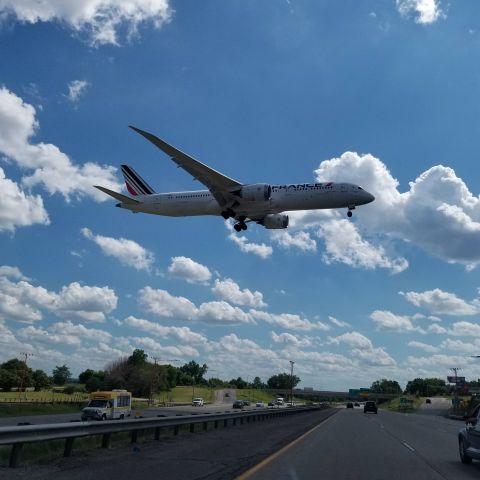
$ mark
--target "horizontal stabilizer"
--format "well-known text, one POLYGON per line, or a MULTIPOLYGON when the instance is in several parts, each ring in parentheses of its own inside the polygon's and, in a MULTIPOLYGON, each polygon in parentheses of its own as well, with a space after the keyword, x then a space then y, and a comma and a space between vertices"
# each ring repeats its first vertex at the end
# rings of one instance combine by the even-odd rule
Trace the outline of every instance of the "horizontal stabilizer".
POLYGON ((132 204, 139 203, 138 201, 122 194, 108 189, 104 187, 100 186, 94 186, 94 187, 107 194, 123 203, 128 204, 132 204))

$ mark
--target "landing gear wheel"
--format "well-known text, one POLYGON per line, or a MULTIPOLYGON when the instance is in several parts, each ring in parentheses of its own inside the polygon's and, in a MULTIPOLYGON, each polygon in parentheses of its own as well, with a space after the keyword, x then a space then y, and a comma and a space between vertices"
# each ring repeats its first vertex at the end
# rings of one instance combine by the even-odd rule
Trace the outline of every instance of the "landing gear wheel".
POLYGON ((242 226, 240 224, 236 224, 235 223, 234 228, 237 232, 240 232, 242 230, 242 226))
POLYGON ((242 230, 247 230, 247 225, 244 223, 243 223, 240 225, 242 230))
POLYGON ((352 217, 352 211, 349 210, 347 213, 347 215, 349 218, 352 217))

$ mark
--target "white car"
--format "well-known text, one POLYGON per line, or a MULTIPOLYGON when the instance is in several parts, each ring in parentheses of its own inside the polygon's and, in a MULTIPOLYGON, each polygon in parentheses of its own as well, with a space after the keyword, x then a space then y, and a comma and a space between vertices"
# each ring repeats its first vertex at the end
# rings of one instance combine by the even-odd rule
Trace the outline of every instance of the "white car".
POLYGON ((204 402, 203 398, 194 398, 192 402, 192 406, 204 406, 204 402))
POLYGON ((263 408, 265 408, 265 405, 263 401, 260 401, 256 403, 256 407, 263 408))

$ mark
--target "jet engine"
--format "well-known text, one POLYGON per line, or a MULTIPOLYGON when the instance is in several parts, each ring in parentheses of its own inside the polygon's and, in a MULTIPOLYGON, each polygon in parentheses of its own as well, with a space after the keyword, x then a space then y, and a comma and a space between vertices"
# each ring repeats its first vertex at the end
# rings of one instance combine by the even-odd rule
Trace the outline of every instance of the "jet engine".
POLYGON ((249 185, 244 185, 238 193, 240 197, 247 201, 268 201, 271 196, 271 186, 267 184, 251 184, 249 185))
POLYGON ((267 214, 259 223, 263 225, 266 229, 283 229, 287 228, 289 223, 289 219, 288 215, 280 214, 267 214))

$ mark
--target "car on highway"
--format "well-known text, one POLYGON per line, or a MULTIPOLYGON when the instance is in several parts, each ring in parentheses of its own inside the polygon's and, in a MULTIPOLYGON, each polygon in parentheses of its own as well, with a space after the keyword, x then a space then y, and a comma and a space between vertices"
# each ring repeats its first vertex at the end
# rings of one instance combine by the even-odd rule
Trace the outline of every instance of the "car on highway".
POLYGON ((432 403, 430 398, 427 398, 425 401, 426 404, 431 404, 432 403))
POLYGON ((247 400, 243 400, 244 406, 250 406, 251 402, 250 404, 250 401, 247 400))
POLYGON ((282 397, 278 397, 280 398, 277 398, 275 403, 279 406, 283 406, 284 404, 284 399, 282 397))
POLYGON ((201 407, 199 406, 204 406, 204 402, 203 398, 197 397, 198 398, 194 398, 192 402, 192 406, 201 407))
POLYGON ((244 402, 241 400, 237 400, 233 402, 232 408, 235 409, 243 409, 244 407, 244 402))
POLYGON ((346 408, 352 408, 353 410, 354 406, 352 402, 348 402, 346 405, 346 408))
POLYGON ((260 408, 264 408, 265 406, 264 402, 262 401, 258 401, 260 402, 256 402, 256 407, 260 408))
POLYGON ((355 402, 354 405, 354 407, 360 407, 360 403, 359 402, 355 402))
POLYGON ((272 401, 271 401, 269 402, 268 403, 268 407, 275 407, 276 405, 276 403, 272 401))
POLYGON ((472 462, 473 459, 480 460, 480 405, 477 406, 472 413, 465 416, 466 426, 459 432, 458 437, 459 454, 462 463, 468 464, 472 462))
POLYGON ((366 401, 364 407, 364 413, 372 412, 376 414, 378 414, 378 408, 375 402, 376 401, 366 401))

